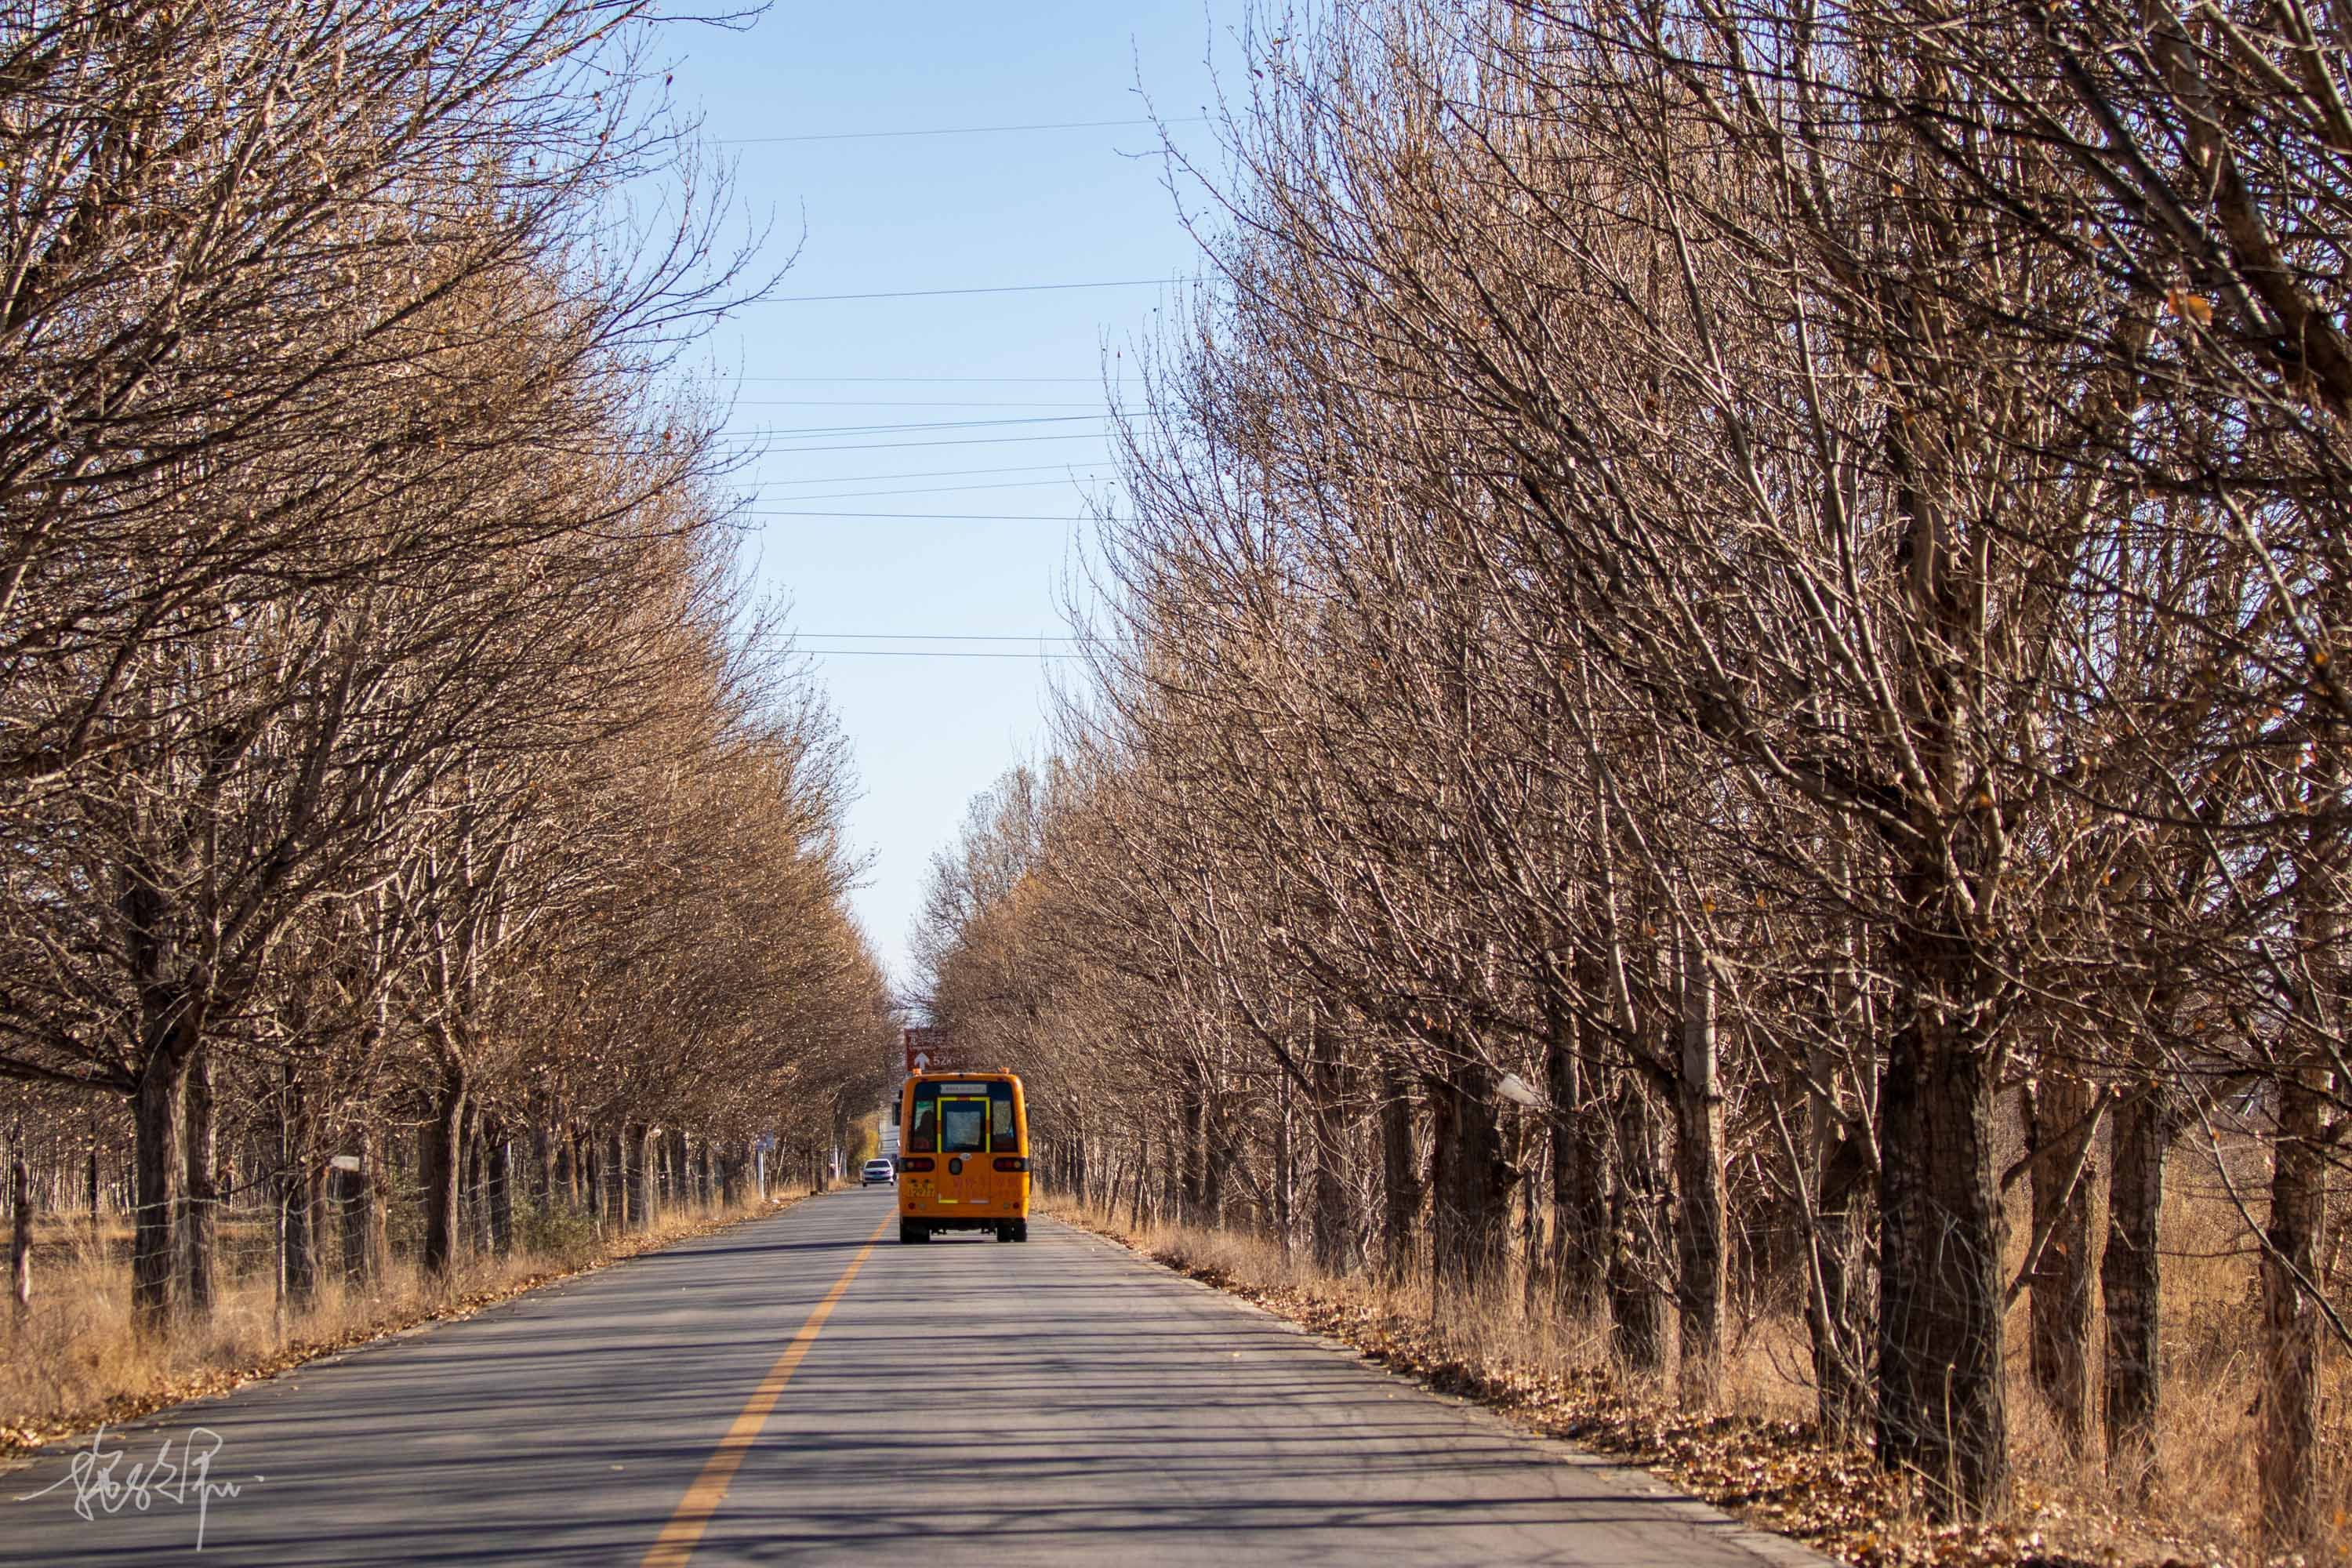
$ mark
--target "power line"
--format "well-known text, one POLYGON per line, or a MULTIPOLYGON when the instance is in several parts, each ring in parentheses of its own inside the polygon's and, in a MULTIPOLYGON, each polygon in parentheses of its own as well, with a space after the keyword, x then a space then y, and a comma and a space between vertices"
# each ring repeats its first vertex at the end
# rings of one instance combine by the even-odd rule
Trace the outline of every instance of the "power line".
POLYGON ((1187 280, 1181 278, 1165 277, 1147 279, 1003 286, 995 286, 772 297, 764 303, 818 302, 1013 293, 1019 292, 1071 290, 1178 284, 1187 280))
POLYGON ((1019 642, 1043 642, 1103 644, 1126 640, 1063 634, 930 634, 809 632, 793 635, 830 641, 1019 642))
POLYGON ((1077 480, 1073 475, 1070 481, 1053 479, 943 487, 921 487, 863 490, 852 492, 830 492, 810 495, 796 495, 787 498, 796 501, 817 500, 958 493, 1004 489, 1043 488, 1077 480))
POLYGON ((719 145, 774 144, 1042 132, 1080 129, 1129 128, 1161 124, 1201 123, 1208 118, 1203 114, 1163 120, 1134 119, 1066 122, 1048 122, 852 132, 814 133, 717 139, 719 145))
POLYGON ((1057 652, 1016 653, 971 650, 837 648, 794 648, 794 652, 819 657, 884 657, 901 658, 1068 660, 1086 657, 1078 653, 1057 652))
POLYGON ((760 517, 810 517, 845 519, 997 521, 1084 522, 1095 521, 1092 517, 1041 514, 992 514, 971 513, 845 511, 823 510, 787 510, 752 509, 743 515, 760 517))
MULTIPOLYGON (((1051 441, 1087 440, 1100 441, 1108 438, 1102 432, 1088 433, 1067 433, 1041 436, 976 437, 933 441, 912 441, 854 444, 820 447, 800 447, 784 449, 774 455, 795 456, 833 451, 877 451, 936 447, 999 444, 1017 444, 1051 441)), ((751 447, 757 450, 760 445, 753 441, 751 447)))
POLYGON ((1100 409, 1107 406, 1098 401, 1085 402, 998 400, 928 400, 812 398, 772 399, 739 399, 734 407, 835 407, 863 406, 921 408, 989 408, 1022 409, 1044 407, 1060 409, 1100 409))
POLYGON ((819 436, 890 434, 935 430, 964 429, 1076 423, 1099 423, 1108 416, 1102 415, 1038 416, 990 419, 962 419, 877 422, 825 426, 762 426, 720 432, 723 436, 738 440, 756 437, 778 439, 819 436))
POLYGON ((992 376, 749 375, 738 379, 748 382, 849 384, 1101 384, 1101 376, 992 376))
MULTIPOLYGON (((943 421, 824 427, 790 427, 759 426, 725 431, 717 437, 717 444, 736 453, 773 451, 782 455, 837 448, 786 445, 835 437, 914 436, 922 434, 1055 423, 1095 423, 1086 417, 995 421, 943 421)), ((1098 430, 1046 436, 976 438, 1011 440, 1035 439, 1107 439, 1108 430, 1098 430)))
MULTIPOLYGON (((778 446, 776 442, 817 440, 816 435, 781 436, 772 432, 748 431, 732 433, 720 438, 720 448, 737 456, 772 453, 783 456, 834 450, 894 449, 898 447, 945 444, 980 444, 1066 440, 1108 440, 1108 431, 1074 432, 1036 436, 971 437, 957 442, 935 443, 913 442, 898 443, 879 442, 850 447, 778 446)), ((849 427, 834 434, 877 436, 900 432, 849 427)))
POLYGON ((1069 472, 1075 466, 1070 463, 1003 466, 955 470, 926 470, 824 477, 806 479, 764 481, 768 484, 795 486, 873 480, 891 480, 918 478, 959 477, 1020 472, 1069 472))

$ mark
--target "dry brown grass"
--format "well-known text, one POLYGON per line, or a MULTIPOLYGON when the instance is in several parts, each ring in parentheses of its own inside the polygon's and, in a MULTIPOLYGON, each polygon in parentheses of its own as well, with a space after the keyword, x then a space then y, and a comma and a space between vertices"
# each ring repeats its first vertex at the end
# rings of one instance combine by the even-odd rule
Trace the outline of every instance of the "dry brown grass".
MULTIPOLYGON (((1476 1398, 1537 1431, 1644 1466, 1743 1518, 1866 1568, 1950 1563, 2249 1565, 2263 1561, 2253 1523, 2253 1261, 2235 1211, 2216 1201, 2210 1163, 2201 1181, 2184 1161, 2169 1203, 2166 1323, 2168 1367, 2159 1489, 2147 1508, 2127 1507, 2106 1483, 2098 1458, 2069 1454, 2025 1375, 2022 1300, 2013 1324, 2011 1403, 2020 1482, 2013 1513, 1982 1527, 1938 1527, 1927 1521, 1912 1489, 1878 1471, 1865 1452, 1825 1445, 1815 1426, 1802 1323, 1786 1312, 1760 1315, 1736 1342, 1719 1409, 1694 1414, 1678 1409, 1667 1387, 1628 1375, 1612 1362, 1601 1326, 1522 1308, 1518 1291, 1433 1308, 1425 1279, 1390 1288, 1364 1277, 1331 1278, 1258 1236, 1160 1225, 1135 1231, 1121 1220, 1052 1198, 1048 1211, 1246 1299, 1447 1391, 1476 1398)), ((2347 1506, 2343 1357, 2332 1356, 2325 1435, 2333 1499, 2347 1506)), ((2352 1562, 2346 1506, 2336 1507, 2336 1535, 2288 1562, 2352 1562)))
POLYGON ((0 1458, 146 1415, 184 1400, 214 1394, 307 1361, 432 1321, 461 1318, 542 1285, 788 1206, 802 1194, 729 1205, 672 1207, 643 1233, 608 1235, 590 1221, 554 1216, 520 1222, 511 1256, 470 1259, 446 1280, 428 1280, 409 1258, 397 1256, 384 1278, 362 1291, 330 1280, 306 1310, 289 1313, 278 1301, 268 1237, 230 1230, 223 1238, 219 1302, 209 1321, 155 1336, 134 1331, 130 1317, 126 1230, 70 1221, 45 1225, 37 1237, 34 1310, 21 1321, 0 1310, 0 1458))

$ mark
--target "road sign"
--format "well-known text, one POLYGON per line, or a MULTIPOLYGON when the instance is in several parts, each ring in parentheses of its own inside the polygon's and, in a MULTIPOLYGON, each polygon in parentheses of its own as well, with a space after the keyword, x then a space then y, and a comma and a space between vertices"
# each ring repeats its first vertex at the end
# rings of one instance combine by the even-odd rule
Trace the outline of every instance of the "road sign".
POLYGON ((951 1046, 946 1030, 933 1027, 911 1027, 903 1030, 907 1073, 910 1075, 931 1071, 956 1070, 963 1066, 951 1046))

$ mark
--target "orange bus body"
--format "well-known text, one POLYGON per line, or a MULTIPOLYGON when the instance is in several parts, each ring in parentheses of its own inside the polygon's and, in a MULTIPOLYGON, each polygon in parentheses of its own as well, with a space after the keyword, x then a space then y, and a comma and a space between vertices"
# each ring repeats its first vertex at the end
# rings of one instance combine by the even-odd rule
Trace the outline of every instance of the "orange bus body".
POLYGON ((1025 1102, 1020 1079, 1006 1072, 932 1072, 909 1076, 902 1089, 900 1105, 900 1167, 898 1188, 901 1243, 923 1242, 941 1230, 970 1229, 992 1231, 1000 1241, 1025 1242, 1031 1192, 1025 1102))

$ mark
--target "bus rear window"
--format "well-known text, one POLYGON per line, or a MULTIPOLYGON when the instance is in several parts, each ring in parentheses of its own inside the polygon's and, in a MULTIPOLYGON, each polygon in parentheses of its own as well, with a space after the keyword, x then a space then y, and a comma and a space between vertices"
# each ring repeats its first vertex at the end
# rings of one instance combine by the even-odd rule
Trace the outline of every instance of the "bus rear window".
POLYGON ((940 1152, 952 1154, 985 1152, 989 1100, 981 1098, 943 1099, 940 1101, 941 1139, 940 1152))

